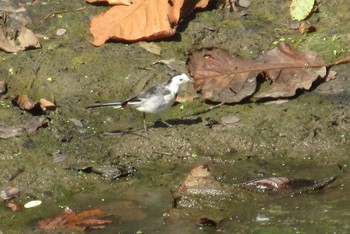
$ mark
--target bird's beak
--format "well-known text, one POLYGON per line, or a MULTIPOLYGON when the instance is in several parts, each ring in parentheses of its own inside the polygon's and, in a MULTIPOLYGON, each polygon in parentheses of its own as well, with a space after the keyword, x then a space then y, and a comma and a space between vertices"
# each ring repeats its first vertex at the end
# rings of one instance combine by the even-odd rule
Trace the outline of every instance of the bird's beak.
POLYGON ((192 78, 190 78, 188 82, 191 83, 195 83, 195 80, 192 78))

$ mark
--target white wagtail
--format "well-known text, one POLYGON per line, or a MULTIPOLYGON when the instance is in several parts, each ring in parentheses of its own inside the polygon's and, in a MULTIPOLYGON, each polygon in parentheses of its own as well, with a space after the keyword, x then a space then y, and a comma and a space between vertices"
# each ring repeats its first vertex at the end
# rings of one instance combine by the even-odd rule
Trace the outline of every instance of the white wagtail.
MULTIPOLYGON (((85 108, 91 108, 111 106, 118 108, 130 107, 142 112, 143 112, 144 127, 147 131, 147 127, 145 117, 145 113, 152 113, 157 114, 165 110, 173 105, 181 85, 190 81, 193 81, 185 73, 179 74, 172 77, 167 83, 157 84, 143 91, 138 95, 132 98, 122 101, 111 102, 103 103, 95 103, 88 106, 85 108)), ((170 125, 164 121, 163 122, 170 126, 170 125)))

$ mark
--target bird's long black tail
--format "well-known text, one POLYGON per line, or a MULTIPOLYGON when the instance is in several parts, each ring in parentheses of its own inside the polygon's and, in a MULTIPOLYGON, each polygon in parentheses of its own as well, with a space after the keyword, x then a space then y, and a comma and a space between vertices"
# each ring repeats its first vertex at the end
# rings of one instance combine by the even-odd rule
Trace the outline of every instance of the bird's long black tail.
POLYGON ((112 106, 116 108, 122 108, 122 106, 123 102, 117 101, 119 102, 115 102, 101 103, 95 103, 90 105, 85 108, 87 109, 101 107, 107 107, 112 106))

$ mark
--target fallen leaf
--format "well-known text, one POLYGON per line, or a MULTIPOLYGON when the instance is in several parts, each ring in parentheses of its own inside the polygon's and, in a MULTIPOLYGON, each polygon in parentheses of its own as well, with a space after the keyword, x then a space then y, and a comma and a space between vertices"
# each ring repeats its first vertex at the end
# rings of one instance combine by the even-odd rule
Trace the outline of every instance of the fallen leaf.
POLYGON ((0 138, 5 139, 6 139, 19 136, 24 134, 26 130, 24 126, 23 128, 23 125, 16 125, 14 126, 0 126, 0 138))
POLYGON ((34 102, 30 100, 28 96, 24 95, 17 95, 13 100, 12 98, 12 102, 16 105, 21 109, 26 110, 30 110, 34 108, 35 104, 34 102))
POLYGON ((293 20, 297 20, 300 21, 308 17, 314 8, 315 0, 292 0, 292 2, 290 6, 290 13, 293 20))
POLYGON ((258 75, 266 78, 271 84, 266 90, 254 95, 255 98, 269 98, 290 97, 295 95, 297 89, 309 89, 314 81, 320 77, 325 78, 327 71, 325 63, 316 53, 311 51, 304 53, 299 52, 282 42, 278 47, 261 55, 256 60, 244 60, 234 56, 223 50, 215 48, 204 49, 191 53, 187 61, 187 68, 195 80, 195 89, 201 93, 204 98, 212 101, 232 103, 241 101, 243 99, 252 96, 256 91, 256 79, 258 75))
POLYGON ((54 111, 58 108, 57 107, 54 103, 43 98, 42 99, 41 98, 39 102, 35 103, 27 96, 25 95, 17 95, 16 97, 12 99, 12 103, 17 106, 21 109, 32 112, 40 112, 48 110, 53 111, 54 111))
POLYGON ((16 137, 22 135, 27 132, 27 133, 31 134, 37 131, 37 129, 41 127, 46 126, 47 122, 48 121, 44 118, 34 118, 30 120, 26 122, 28 123, 23 124, 8 126, 0 126, 0 138, 7 139, 12 137, 16 137))
POLYGON ((232 55, 222 49, 212 48, 204 49, 197 51, 191 53, 187 61, 187 67, 190 73, 195 78, 195 83, 194 85, 195 89, 201 93, 204 99, 208 99, 213 101, 226 102, 238 102, 254 93, 256 89, 256 77, 261 72, 253 70, 255 64, 251 61, 247 61, 232 55))
POLYGON ((316 27, 308 23, 304 22, 302 22, 299 27, 300 28, 298 28, 301 33, 303 34, 307 32, 312 32, 316 31, 316 27))
POLYGON ((52 218, 43 219, 38 222, 38 228, 47 231, 70 231, 68 232, 77 231, 81 231, 97 229, 105 229, 105 224, 112 223, 112 220, 106 220, 100 219, 103 215, 103 211, 99 209, 95 209, 91 210, 85 211, 80 212, 70 211, 56 217, 52 218))
POLYGON ((10 208, 13 212, 17 212, 22 210, 21 209, 20 205, 10 202, 6 204, 6 207, 10 208))
POLYGON ((296 191, 302 193, 322 189, 335 181, 337 177, 333 176, 328 178, 323 182, 319 182, 315 180, 301 179, 296 179, 284 177, 273 177, 257 179, 246 182, 239 184, 239 187, 250 190, 250 191, 259 192, 270 194, 277 194, 285 192, 294 192, 296 191))
POLYGON ((153 42, 145 42, 141 41, 140 43, 139 41, 139 46, 146 50, 147 51, 153 54, 160 55, 161 53, 161 48, 153 42))
POLYGON ((39 101, 41 109, 44 111, 46 110, 55 111, 57 107, 56 106, 54 103, 43 98, 41 99, 39 100, 41 101, 39 101))
POLYGON ((37 131, 38 128, 43 127, 47 125, 48 121, 46 118, 33 118, 23 125, 28 133, 31 134, 37 131))
POLYGON ((183 17, 191 13, 195 7, 203 7, 208 0, 187 1, 181 0, 172 0, 174 1, 162 0, 155 1, 153 0, 136 0, 129 6, 119 5, 113 7, 107 11, 93 17, 91 21, 90 30, 94 38, 93 43, 94 45, 99 46, 111 39, 113 40, 133 42, 142 40, 149 41, 157 39, 170 37, 176 33, 176 27, 180 18, 180 12, 182 17, 183 17))
POLYGON ((40 48, 41 46, 38 39, 33 32, 26 27, 31 21, 26 12, 25 8, 21 7, 22 8, 15 9, 10 6, 5 6, 0 9, 0 20, 2 17, 2 21, 0 24, 0 48, 7 52, 16 52, 30 48, 40 48))
POLYGON ((296 95, 296 90, 301 89, 307 90, 311 88, 313 82, 319 78, 325 78, 327 74, 327 69, 324 62, 316 52, 311 51, 303 53, 297 51, 285 43, 281 43, 278 47, 257 58, 256 61, 258 66, 262 67, 266 64, 268 69, 264 70, 268 80, 272 82, 272 83, 266 91, 254 95, 255 98, 269 98, 290 97, 296 95), (277 69, 271 69, 275 67, 277 69))

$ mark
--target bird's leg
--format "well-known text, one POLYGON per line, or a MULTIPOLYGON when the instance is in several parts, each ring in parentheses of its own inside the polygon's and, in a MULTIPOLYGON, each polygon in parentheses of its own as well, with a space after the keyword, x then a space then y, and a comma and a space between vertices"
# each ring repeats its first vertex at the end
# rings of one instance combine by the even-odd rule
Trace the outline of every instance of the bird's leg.
POLYGON ((146 119, 146 115, 144 111, 143 113, 143 118, 144 130, 147 131, 147 126, 146 119))
POLYGON ((172 127, 173 126, 161 118, 159 114, 157 114, 157 121, 159 121, 168 126, 168 127, 172 127))

